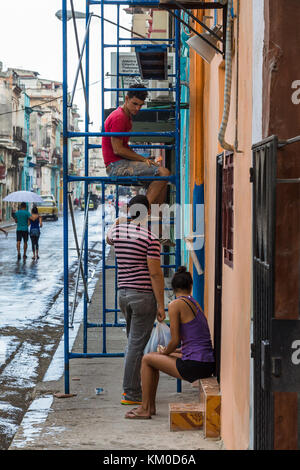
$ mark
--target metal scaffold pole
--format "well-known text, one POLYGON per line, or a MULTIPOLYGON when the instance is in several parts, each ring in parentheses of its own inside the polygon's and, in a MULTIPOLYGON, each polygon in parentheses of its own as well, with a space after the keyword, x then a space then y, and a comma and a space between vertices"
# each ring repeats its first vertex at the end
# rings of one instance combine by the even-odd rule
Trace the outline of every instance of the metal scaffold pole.
MULTIPOLYGON (((176 116, 176 125, 175 148, 175 157, 176 163, 175 167, 176 169, 175 173, 176 189, 176 203, 177 209, 181 201, 180 188, 181 183, 180 178, 180 109, 180 93, 181 89, 180 82, 180 24, 177 17, 175 19, 175 52, 176 96, 175 100, 176 108, 175 112, 176 116)), ((176 245, 176 255, 175 259, 176 271, 181 264, 181 220, 180 213, 176 215, 176 225, 175 229, 176 245)), ((177 392, 181 392, 181 381, 177 379, 177 392)), ((176 12, 176 16, 180 17, 180 12, 178 9, 176 12)))
MULTIPOLYGON (((170 223, 174 225, 175 249, 161 252, 162 260, 161 267, 169 272, 181 266, 181 223, 179 207, 181 200, 180 187, 181 183, 180 122, 181 103, 180 62, 180 10, 175 10, 174 28, 175 32, 174 37, 155 39, 140 37, 120 38, 120 28, 126 29, 121 24, 121 6, 132 5, 134 1, 106 0, 97 1, 86 0, 85 17, 86 27, 83 44, 80 50, 77 30, 76 30, 78 65, 71 103, 68 102, 67 46, 67 0, 62 0, 63 10, 63 127, 64 145, 63 168, 64 264, 64 330, 65 372, 65 394, 70 393, 69 363, 71 358, 108 357, 124 357, 124 352, 110 353, 107 346, 107 328, 112 327, 124 327, 124 323, 119 321, 118 316, 120 310, 118 306, 117 286, 118 272, 116 259, 109 265, 106 255, 106 233, 107 229, 106 210, 106 191, 107 185, 115 186, 116 206, 116 218, 119 214, 119 197, 122 187, 137 186, 154 181, 167 181, 174 189, 177 212, 170 223), (145 108, 141 113, 155 112, 157 117, 166 112, 172 124, 161 129, 129 132, 105 132, 104 124, 105 118, 105 93, 109 93, 116 97, 115 102, 116 106, 120 105, 121 97, 120 92, 125 93, 128 89, 126 79, 138 77, 137 73, 125 73, 121 66, 120 55, 123 47, 132 47, 137 54, 140 44, 125 44, 121 41, 133 41, 138 39, 146 48, 151 47, 155 51, 163 50, 167 61, 170 51, 174 52, 173 70, 168 70, 168 63, 166 67, 165 78, 168 82, 168 86, 146 87, 147 92, 164 92, 169 94, 169 100, 159 105, 155 104, 145 108), (89 150, 103 147, 97 142, 91 144, 91 139, 97 137, 121 137, 126 136, 135 140, 131 146, 134 149, 143 149, 147 152, 156 149, 165 151, 173 166, 172 176, 96 176, 90 174, 89 161, 89 150), (69 311, 68 216, 68 204, 69 186, 71 184, 84 183, 85 218, 80 250, 77 241, 78 266, 75 296, 72 308, 72 324, 73 320, 79 277, 80 272, 83 279, 84 290, 83 295, 83 351, 75 354, 70 351, 69 337, 70 319, 69 311), (90 186, 96 183, 101 184, 102 206, 101 220, 102 232, 102 317, 98 323, 90 323, 88 317, 88 305, 90 301, 87 288, 88 284, 89 225, 88 218, 90 186), (98 22, 101 45, 100 86, 101 114, 101 131, 95 132, 90 130, 90 109, 89 105, 90 95, 90 36, 92 32, 91 25, 93 21, 98 22), (84 131, 72 130, 68 128, 68 107, 72 106, 79 70, 84 88, 85 108, 84 131), (68 174, 68 140, 80 137, 84 140, 84 176, 68 174), (105 87, 105 51, 113 47, 116 51, 116 59, 115 86, 105 87), (116 28, 115 44, 105 44, 105 9, 106 5, 114 5, 116 9, 116 23, 109 20, 116 28), (102 352, 88 353, 88 332, 90 328, 102 328, 102 352), (112 305, 107 304, 110 300, 107 294, 108 270, 114 271, 114 297, 110 297, 112 305), (100 15, 96 15, 89 10, 92 5, 99 6, 100 15), (85 56, 85 77, 83 77, 82 57, 85 56), (107 322, 111 314, 114 320, 107 322), (83 267, 81 263, 83 255, 83 267)), ((138 6, 149 6, 149 0, 139 0, 138 6)), ((74 217, 71 209, 74 236, 77 237, 74 217)), ((181 381, 177 379, 177 391, 181 393, 181 381)), ((72 22, 76 29, 76 20, 72 22)), ((72 7, 72 15, 76 14, 72 7)), ((70 210, 72 205, 70 198, 70 210)))
MULTIPOLYGON (((85 144, 84 148, 85 154, 85 165, 84 163, 85 174, 86 178, 89 174, 89 137, 88 135, 90 122, 89 115, 89 72, 90 68, 89 59, 90 33, 90 12, 89 3, 87 0, 86 5, 86 29, 87 33, 85 54, 86 56, 86 64, 85 90, 85 94, 87 101, 85 116, 85 131, 87 134, 85 137, 85 144)), ((88 227, 89 191, 88 183, 89 182, 85 181, 84 190, 84 195, 86 214, 86 227, 84 249, 84 270, 85 282, 87 282, 88 274, 88 227)), ((83 321, 84 325, 83 332, 83 349, 84 353, 87 353, 87 345, 88 341, 87 334, 87 324, 88 318, 87 303, 87 299, 86 294, 84 294, 83 311, 83 321)))
POLYGON ((67 102, 68 98, 67 83, 68 76, 67 75, 67 31, 66 0, 63 0, 62 6, 63 12, 62 24, 63 30, 63 109, 63 230, 64 252, 63 256, 64 260, 64 362, 65 384, 65 393, 69 394, 69 315, 69 287, 68 264, 68 140, 67 136, 68 128, 68 115, 67 102))

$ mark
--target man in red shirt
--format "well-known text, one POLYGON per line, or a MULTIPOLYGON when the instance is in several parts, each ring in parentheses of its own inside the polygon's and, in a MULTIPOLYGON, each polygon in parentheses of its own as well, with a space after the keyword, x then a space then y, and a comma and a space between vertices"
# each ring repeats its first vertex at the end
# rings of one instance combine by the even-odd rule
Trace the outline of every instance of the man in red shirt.
MULTIPOLYGON (((133 151, 128 144, 129 136, 102 137, 102 151, 107 174, 109 176, 170 176, 169 170, 146 158, 133 151)), ((128 91, 123 106, 118 108, 109 115, 105 122, 105 132, 131 132, 132 128, 132 116, 136 115, 143 105, 147 96, 147 92, 145 88, 142 84, 134 84, 129 88, 140 88, 142 91, 128 91)), ((166 181, 152 181, 148 188, 146 196, 150 204, 160 204, 165 203, 167 183, 166 181)))

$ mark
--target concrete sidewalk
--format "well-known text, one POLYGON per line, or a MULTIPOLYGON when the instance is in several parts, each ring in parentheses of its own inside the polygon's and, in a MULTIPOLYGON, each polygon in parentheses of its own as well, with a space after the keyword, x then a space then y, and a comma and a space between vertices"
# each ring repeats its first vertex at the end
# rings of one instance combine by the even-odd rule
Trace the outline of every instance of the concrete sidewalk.
MULTIPOLYGON (((64 392, 64 375, 58 380, 41 382, 37 385, 34 395, 35 399, 26 414, 8 450, 141 450, 221 450, 223 441, 212 441, 204 439, 202 431, 187 431, 173 432, 169 431, 168 406, 170 402, 198 402, 198 390, 186 382, 182 382, 182 393, 176 393, 176 379, 161 373, 157 396, 157 415, 150 420, 132 420, 124 419, 124 415, 131 407, 120 404, 122 390, 123 358, 82 358, 70 359, 70 392, 77 395, 70 398, 54 398, 56 392, 64 392), (104 393, 97 396, 94 390, 98 387, 104 388, 104 393)), ((109 327, 107 331, 107 352, 123 352, 127 341, 124 327, 109 327)), ((99 280, 95 289, 89 309, 89 322, 101 322, 102 284, 99 280)), ((102 352, 102 328, 91 328, 88 332, 88 352, 102 352)), ((114 282, 112 270, 107 270, 107 300, 111 299, 109 307, 114 308, 114 282)), ((83 329, 81 324, 72 349, 73 352, 82 352, 83 329)), ((112 320, 108 315, 107 322, 112 320)))

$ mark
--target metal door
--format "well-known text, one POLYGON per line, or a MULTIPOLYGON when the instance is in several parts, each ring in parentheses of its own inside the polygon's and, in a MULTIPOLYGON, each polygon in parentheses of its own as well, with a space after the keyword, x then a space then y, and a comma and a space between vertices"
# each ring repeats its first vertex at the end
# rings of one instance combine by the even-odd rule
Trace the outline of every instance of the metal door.
POLYGON ((253 166, 251 173, 251 180, 253 184, 253 195, 252 199, 253 207, 253 335, 252 356, 254 360, 254 449, 273 449, 274 419, 274 412, 273 395, 266 383, 269 378, 266 369, 267 362, 266 358, 269 352, 274 301, 274 266, 276 183, 277 137, 273 136, 253 146, 253 166))
MULTIPOLYGON (((252 356, 254 360, 254 448, 261 450, 270 450, 274 448, 274 422, 281 418, 274 414, 273 392, 287 392, 291 393, 300 392, 300 324, 299 317, 294 319, 285 319, 277 318, 274 305, 275 291, 275 258, 276 236, 280 237, 284 235, 287 241, 289 236, 289 226, 284 234, 276 232, 276 221, 280 216, 276 211, 276 184, 300 184, 300 178, 278 178, 277 173, 277 156, 278 150, 285 146, 299 141, 300 137, 278 142, 277 136, 273 136, 253 146, 253 167, 251 171, 251 179, 253 186, 253 330, 252 356)), ((298 418, 298 443, 300 434, 299 417, 298 418)), ((299 260, 293 260, 296 266, 299 260)), ((290 210, 287 204, 286 210, 290 210)))
POLYGON ((222 196, 223 174, 223 153, 217 156, 216 167, 216 217, 215 240, 215 287, 214 310, 214 347, 216 366, 215 374, 219 382, 220 381, 221 351, 221 333, 222 311, 222 271, 223 259, 222 252, 223 254, 222 245, 222 196))

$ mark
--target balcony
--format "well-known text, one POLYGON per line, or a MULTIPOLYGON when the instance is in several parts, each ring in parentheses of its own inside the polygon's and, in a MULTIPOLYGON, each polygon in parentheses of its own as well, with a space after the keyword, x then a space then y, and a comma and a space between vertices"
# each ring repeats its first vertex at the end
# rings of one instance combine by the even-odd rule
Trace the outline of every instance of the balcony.
POLYGON ((23 128, 21 127, 15 126, 17 127, 13 127, 13 140, 14 144, 19 152, 26 156, 27 153, 27 141, 26 143, 23 139, 23 128))
POLYGON ((49 153, 47 151, 43 150, 39 149, 41 150, 38 150, 36 158, 36 163, 40 165, 50 164, 49 163, 49 153))
POLYGON ((62 157, 60 147, 55 147, 53 151, 52 156, 54 158, 60 158, 62 157))
POLYGON ((23 139, 23 129, 22 127, 14 126, 13 129, 13 138, 15 141, 19 141, 23 139))

